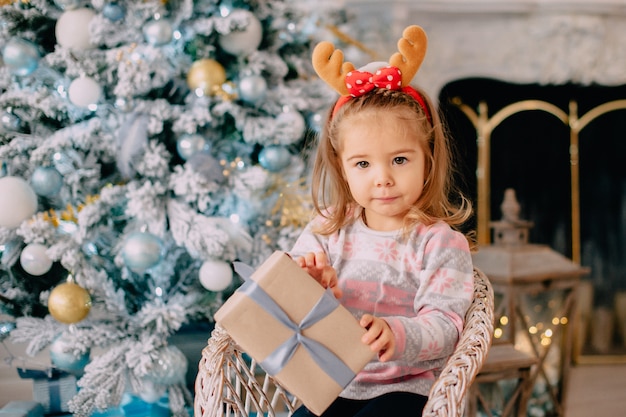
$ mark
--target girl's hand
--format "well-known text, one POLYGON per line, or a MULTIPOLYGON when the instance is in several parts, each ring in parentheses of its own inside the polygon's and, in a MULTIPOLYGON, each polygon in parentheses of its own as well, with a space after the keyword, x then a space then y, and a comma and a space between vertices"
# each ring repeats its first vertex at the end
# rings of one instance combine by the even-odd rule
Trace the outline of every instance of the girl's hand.
POLYGON ((308 273, 325 288, 330 288, 336 298, 340 298, 342 294, 341 290, 338 286, 338 279, 335 269, 329 265, 327 257, 324 252, 319 252, 315 253, 311 252, 301 257, 295 259, 298 265, 308 273))
POLYGON ((371 351, 378 352, 379 361, 386 362, 392 358, 395 352, 395 337, 388 323, 383 319, 374 316, 370 314, 364 314, 360 321, 360 325, 368 330, 362 338, 362 342, 370 346, 371 351))

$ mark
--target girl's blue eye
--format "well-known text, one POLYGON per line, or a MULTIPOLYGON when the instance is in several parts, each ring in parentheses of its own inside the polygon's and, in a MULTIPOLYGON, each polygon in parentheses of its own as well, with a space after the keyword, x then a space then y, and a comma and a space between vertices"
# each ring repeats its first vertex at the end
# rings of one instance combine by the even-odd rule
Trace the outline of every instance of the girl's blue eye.
POLYGON ((394 159, 394 163, 399 165, 403 164, 407 162, 407 158, 405 157, 395 157, 394 159))

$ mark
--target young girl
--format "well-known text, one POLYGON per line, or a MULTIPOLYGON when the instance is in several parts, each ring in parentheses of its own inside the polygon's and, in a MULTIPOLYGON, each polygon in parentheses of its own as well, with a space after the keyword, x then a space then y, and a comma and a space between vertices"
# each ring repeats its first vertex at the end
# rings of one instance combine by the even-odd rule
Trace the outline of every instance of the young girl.
MULTIPOLYGON (((413 26, 406 29, 398 45, 401 54, 392 55, 390 65, 372 74, 356 70, 348 63, 342 65, 343 55, 327 43, 319 44, 313 55, 314 66, 319 75, 342 95, 330 113, 320 140, 313 171, 312 194, 318 216, 308 225, 290 253, 302 267, 324 286, 332 288, 335 295, 355 316, 367 331, 361 340, 379 355, 363 369, 324 413, 322 417, 421 415, 430 388, 447 358, 453 351, 463 327, 464 316, 472 298, 473 280, 470 239, 455 229, 471 216, 470 203, 452 188, 450 153, 442 124, 431 102, 423 92, 407 85, 424 57, 426 38, 421 28, 413 26), (459 204, 453 204, 449 195, 454 195, 459 204)), ((294 416, 311 416, 311 412, 302 406, 294 416)))

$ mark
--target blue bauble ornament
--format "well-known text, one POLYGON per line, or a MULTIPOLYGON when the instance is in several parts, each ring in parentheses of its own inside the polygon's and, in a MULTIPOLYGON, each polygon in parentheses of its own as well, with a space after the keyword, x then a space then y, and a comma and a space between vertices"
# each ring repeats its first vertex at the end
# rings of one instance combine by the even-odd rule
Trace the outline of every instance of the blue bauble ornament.
POLYGON ((10 70, 13 73, 20 76, 25 76, 31 74, 37 68, 40 57, 39 51, 36 45, 29 41, 20 38, 14 37, 7 42, 2 51, 2 56, 4 63, 10 70))
POLYGON ((144 37, 147 42, 154 46, 161 46, 171 42, 173 34, 173 29, 171 24, 169 20, 165 19, 155 19, 145 24, 143 30, 144 37))
POLYGON ((148 269, 156 265, 161 261, 163 254, 163 245, 160 238, 148 232, 133 232, 126 237, 122 250, 122 257, 127 267, 131 270, 137 273, 143 273, 148 269))
POLYGON ((210 151, 210 144, 205 137, 199 134, 182 134, 177 140, 176 148, 178 153, 183 160, 187 160, 197 153, 210 151))
POLYGON ((73 351, 73 346, 70 339, 65 334, 61 334, 54 339, 49 348, 51 363, 56 367, 79 377, 83 375, 85 366, 90 362, 90 353, 89 349, 83 353, 75 354, 73 351))
POLYGON ((31 185, 36 194, 46 197, 53 197, 59 193, 63 185, 63 177, 55 167, 51 166, 42 166, 36 168, 33 172, 31 178, 31 185))
POLYGON ((267 92, 268 86, 265 78, 260 75, 249 75, 240 79, 238 89, 240 98, 245 102, 252 104, 262 101, 265 97, 267 92))
POLYGON ((116 22, 124 18, 126 12, 123 6, 122 6, 117 2, 110 2, 103 7, 102 13, 107 19, 113 22, 116 22))
POLYGON ((261 166, 271 172, 277 172, 287 167, 291 161, 291 155, 287 148, 279 145, 270 145, 261 150, 258 158, 261 166))

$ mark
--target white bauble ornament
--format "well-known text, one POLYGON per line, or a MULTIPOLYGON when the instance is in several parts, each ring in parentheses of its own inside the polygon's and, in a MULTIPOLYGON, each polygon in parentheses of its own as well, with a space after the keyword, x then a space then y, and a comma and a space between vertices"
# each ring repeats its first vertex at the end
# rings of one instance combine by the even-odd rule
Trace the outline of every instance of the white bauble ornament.
POLYGON ((249 75, 240 79, 238 89, 239 95, 242 100, 247 103, 254 104, 264 99, 267 92, 268 86, 265 78, 260 75, 249 75))
POLYGON ((55 30, 56 39, 58 44, 64 47, 76 50, 86 50, 95 47, 91 42, 89 26, 96 13, 92 9, 84 8, 77 8, 79 9, 66 10, 59 18, 56 23, 55 30))
POLYGON ((220 47, 230 54, 237 56, 245 56, 257 50, 262 40, 263 31, 261 23, 253 13, 247 10, 237 9, 232 12, 231 16, 235 14, 243 15, 248 23, 246 27, 241 30, 234 30, 227 34, 219 36, 218 43, 220 47))
POLYGON ((20 264, 25 271, 31 275, 38 276, 45 274, 51 269, 53 263, 46 253, 47 247, 38 243, 32 243, 25 246, 20 255, 20 264))
POLYGON ((16 228, 25 220, 36 214, 38 202, 37 196, 31 187, 26 181, 19 177, 7 176, 0 179, 0 226, 8 228, 16 228))
POLYGON ((199 278, 200 282, 205 289, 216 292, 223 291, 231 285, 233 276, 231 267, 227 262, 212 260, 210 260, 203 263, 199 271, 199 278))
POLYGON ((89 107, 97 104, 101 97, 102 93, 102 89, 99 83, 92 78, 84 76, 81 76, 71 82, 68 91, 69 100, 76 106, 88 108, 89 107))
POLYGON ((175 346, 166 346, 158 350, 157 356, 149 367, 145 378, 158 384, 169 385, 173 384, 184 383, 188 365, 188 360, 181 350, 175 346))

